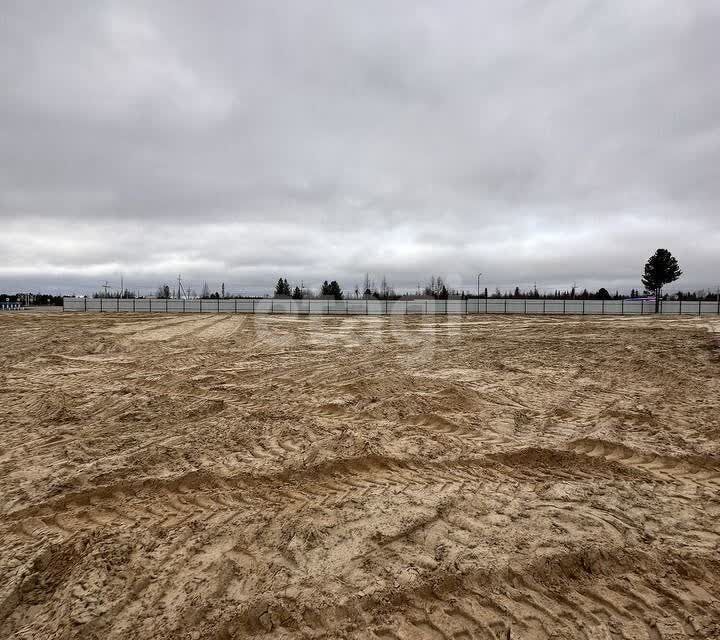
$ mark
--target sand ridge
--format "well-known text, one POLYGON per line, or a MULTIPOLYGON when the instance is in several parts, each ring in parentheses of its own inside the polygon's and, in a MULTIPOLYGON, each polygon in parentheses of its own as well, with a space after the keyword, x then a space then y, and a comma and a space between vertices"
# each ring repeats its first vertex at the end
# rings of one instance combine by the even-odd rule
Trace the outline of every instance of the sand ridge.
POLYGON ((717 321, 696 318, 324 317, 8 315, 0 316, 0 392, 3 402, 3 436, 0 453, 0 637, 33 638, 526 638, 720 638, 720 347, 717 321))

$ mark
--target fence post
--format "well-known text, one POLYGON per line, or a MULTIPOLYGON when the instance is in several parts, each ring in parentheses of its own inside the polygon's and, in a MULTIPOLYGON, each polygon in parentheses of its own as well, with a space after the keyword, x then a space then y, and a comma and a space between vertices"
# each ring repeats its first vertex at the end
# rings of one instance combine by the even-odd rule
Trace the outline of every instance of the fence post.
POLYGON ((701 313, 701 309, 702 301, 700 300, 698 300, 698 314, 700 317, 701 313))
POLYGON ((185 304, 185 300, 183 297, 182 301, 183 305, 182 306, 183 313, 185 313, 186 306, 185 304))
POLYGON ((136 310, 136 300, 137 299, 133 298, 133 312, 137 311, 136 310))
POLYGON ((166 298, 165 304, 166 308, 166 314, 168 311, 168 299, 166 298))
POLYGON ((486 316, 488 312, 488 300, 486 295, 485 297, 485 312, 486 316))
POLYGON ((84 297, 84 311, 87 311, 87 297, 84 297))
POLYGON ((102 314, 103 310, 103 299, 101 296, 100 301, 100 311, 102 314))
POLYGON ((621 301, 621 315, 625 316, 624 315, 624 297, 621 301))
POLYGON ((220 306, 219 301, 220 303, 220 299, 218 296, 217 301, 217 311, 219 314, 220 310, 220 306))
POLYGON ((200 311, 202 314, 202 296, 200 299, 200 311))
POLYGON ((682 298, 680 298, 679 305, 679 315, 682 315, 682 298))
POLYGON ((505 298, 504 301, 504 314, 507 314, 507 298, 505 298))
POLYGON ((567 314, 566 313, 566 299, 563 298, 563 315, 567 314))
POLYGON ((369 315, 369 302, 367 298, 366 299, 366 315, 369 315))
POLYGON ((346 300, 346 315, 348 315, 348 308, 349 304, 348 300, 346 300))
POLYGON ((524 301, 524 315, 527 315, 527 298, 525 298, 524 301))
POLYGON ((546 300, 547 299, 543 298, 543 315, 547 314, 546 313, 546 300))
POLYGON ((237 314, 237 298, 235 298, 234 301, 234 313, 237 314))
POLYGON ((274 313, 274 298, 271 298, 271 314, 274 313))
POLYGON ((605 301, 606 300, 602 299, 601 308, 601 315, 605 315, 605 301))
POLYGON ((644 311, 644 300, 641 300, 641 314, 639 315, 643 315, 644 311))
POLYGON ((585 315, 585 299, 583 299, 582 302, 582 315, 585 315))
POLYGON ((254 315, 255 311, 255 300, 256 299, 252 298, 252 312, 254 315))

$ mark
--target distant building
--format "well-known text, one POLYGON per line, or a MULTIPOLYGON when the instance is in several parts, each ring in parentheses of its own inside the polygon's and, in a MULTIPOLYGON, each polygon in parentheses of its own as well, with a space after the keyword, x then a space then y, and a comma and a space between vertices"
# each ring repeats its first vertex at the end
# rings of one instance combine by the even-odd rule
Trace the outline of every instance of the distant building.
POLYGON ((12 301, 11 302, 9 298, 0 299, 0 310, 18 310, 22 308, 22 305, 16 301, 12 301))

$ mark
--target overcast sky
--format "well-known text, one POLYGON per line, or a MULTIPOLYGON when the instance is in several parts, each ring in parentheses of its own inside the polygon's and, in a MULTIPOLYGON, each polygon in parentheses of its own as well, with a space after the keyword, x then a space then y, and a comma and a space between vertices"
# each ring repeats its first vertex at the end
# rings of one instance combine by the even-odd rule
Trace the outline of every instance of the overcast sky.
POLYGON ((379 282, 384 272, 396 289, 413 289, 435 272, 459 288, 475 289, 478 270, 484 286, 593 287, 636 288, 645 259, 659 246, 671 250, 686 273, 673 288, 717 287, 720 275, 720 2, 694 0, 439 2, 288 2, 104 1, 0 0, 0 290, 92 291, 104 280, 146 290, 179 274, 196 289, 204 281, 242 293, 269 290, 280 275, 311 286, 335 277, 347 291, 368 272, 379 282))

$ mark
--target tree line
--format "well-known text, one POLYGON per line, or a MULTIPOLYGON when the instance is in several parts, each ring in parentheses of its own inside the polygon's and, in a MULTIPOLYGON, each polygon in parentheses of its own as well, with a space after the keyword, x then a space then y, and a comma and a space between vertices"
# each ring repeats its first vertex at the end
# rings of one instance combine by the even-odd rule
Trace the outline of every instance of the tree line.
POLYGON ((322 284, 318 295, 311 290, 296 285, 292 291, 287 279, 283 277, 279 278, 274 291, 274 297, 279 298, 289 298, 299 300, 313 298, 328 298, 338 300, 344 299, 344 293, 336 279, 329 282, 326 279, 322 284))
MULTIPOLYGON (((339 300, 348 299, 364 299, 397 300, 404 297, 444 299, 453 298, 467 299, 476 298, 517 298, 559 300, 619 300, 629 297, 616 290, 612 294, 605 286, 593 291, 584 288, 580 290, 574 285, 566 290, 539 291, 537 285, 523 289, 518 286, 502 292, 498 287, 490 294, 487 288, 477 292, 461 290, 448 286, 442 276, 432 274, 423 286, 418 283, 416 293, 398 294, 384 274, 378 285, 369 273, 365 273, 362 285, 356 283, 350 291, 344 291, 337 279, 324 280, 319 289, 314 290, 303 285, 291 285, 286 277, 279 277, 272 295, 277 298, 303 299, 322 298, 339 300)), ((665 249, 658 249, 647 261, 641 277, 644 291, 632 288, 629 298, 636 298, 646 294, 655 297, 658 308, 660 300, 716 300, 718 294, 705 291, 679 291, 675 294, 663 293, 664 286, 678 280, 682 272, 675 257, 665 249)), ((224 281, 220 286, 220 290, 212 292, 206 280, 202 285, 199 295, 194 289, 176 290, 166 283, 159 285, 154 297, 167 299, 180 297, 210 299, 241 298, 259 297, 228 293, 224 281)), ((112 292, 107 290, 94 293, 92 297, 133 298, 144 297, 128 290, 112 292)))

